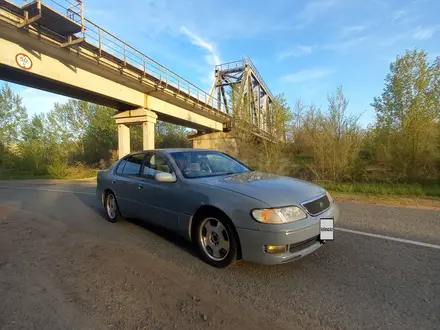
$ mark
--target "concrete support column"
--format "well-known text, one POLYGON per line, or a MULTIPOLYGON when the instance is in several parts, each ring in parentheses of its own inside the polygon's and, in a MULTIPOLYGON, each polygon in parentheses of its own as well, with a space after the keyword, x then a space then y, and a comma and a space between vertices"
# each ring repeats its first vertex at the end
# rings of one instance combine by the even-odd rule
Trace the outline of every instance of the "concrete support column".
POLYGON ((142 108, 140 109, 123 111, 114 116, 116 123, 118 126, 118 145, 119 159, 130 153, 130 138, 129 125, 142 125, 143 129, 143 150, 151 150, 155 148, 155 126, 157 119, 157 115, 152 111, 142 108))
POLYGON ((128 126, 124 124, 118 124, 118 150, 119 158, 121 158, 126 155, 130 153, 130 131, 128 126))
POLYGON ((231 133, 221 132, 212 132, 214 133, 200 134, 196 134, 189 137, 189 140, 192 141, 193 147, 197 149, 208 149, 221 151, 229 154, 233 156, 236 156, 238 150, 237 143, 235 137, 231 133))
POLYGON ((154 112, 146 110, 147 111, 146 120, 146 121, 142 123, 143 129, 143 149, 146 150, 150 150, 155 149, 155 125, 157 120, 157 116, 154 112))

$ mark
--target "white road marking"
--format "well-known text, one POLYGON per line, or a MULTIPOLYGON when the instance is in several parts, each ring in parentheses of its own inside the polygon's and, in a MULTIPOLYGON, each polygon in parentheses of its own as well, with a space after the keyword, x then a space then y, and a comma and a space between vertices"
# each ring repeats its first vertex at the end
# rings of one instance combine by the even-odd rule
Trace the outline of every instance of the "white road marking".
POLYGON ((77 191, 69 190, 51 189, 43 188, 27 187, 7 186, 0 186, 0 188, 8 188, 15 189, 32 190, 43 191, 54 192, 69 193, 78 194, 91 195, 95 195, 95 193, 89 192, 77 191))
POLYGON ((420 246, 432 248, 436 249, 440 249, 440 245, 437 245, 423 242, 410 240, 387 236, 383 235, 364 232, 349 229, 341 228, 336 228, 335 226, 335 230, 338 231, 350 233, 360 235, 377 238, 393 241, 410 244, 420 246))
MULTIPOLYGON (((433 244, 417 241, 399 238, 383 235, 353 230, 339 227, 333 228, 338 231, 350 233, 364 236, 377 238, 409 244, 426 247, 437 249, 440 249, 440 245, 433 244)), ((95 195, 95 193, 90 192, 67 190, 53 189, 30 187, 4 186, 0 186, 0 188, 7 188, 16 189, 31 190, 42 191, 55 192, 68 193, 90 195, 95 195)))

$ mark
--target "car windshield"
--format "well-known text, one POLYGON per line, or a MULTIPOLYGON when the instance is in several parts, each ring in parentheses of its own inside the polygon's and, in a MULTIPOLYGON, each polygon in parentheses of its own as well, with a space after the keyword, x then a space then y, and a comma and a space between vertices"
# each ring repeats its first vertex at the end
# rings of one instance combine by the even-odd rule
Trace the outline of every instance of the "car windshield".
POLYGON ((222 153, 214 151, 186 151, 182 152, 178 152, 170 153, 183 175, 187 178, 197 178, 233 174, 250 171, 251 170, 232 158, 222 153))

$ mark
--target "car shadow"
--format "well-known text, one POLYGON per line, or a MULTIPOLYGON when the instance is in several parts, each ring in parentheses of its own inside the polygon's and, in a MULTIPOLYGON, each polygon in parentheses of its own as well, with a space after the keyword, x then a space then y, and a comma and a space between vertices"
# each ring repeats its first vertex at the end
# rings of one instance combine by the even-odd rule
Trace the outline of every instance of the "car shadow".
MULTIPOLYGON (((193 256, 198 257, 198 252, 195 247, 192 243, 176 233, 172 231, 162 227, 154 225, 142 220, 132 218, 128 218, 124 221, 126 221, 135 225, 143 228, 147 230, 157 236, 169 242, 177 247, 193 256)), ((101 206, 97 200, 92 199, 88 196, 78 194, 77 197, 82 203, 90 209, 94 211, 103 221, 107 221, 107 220, 104 208, 101 206)))
MULTIPOLYGON (((130 218, 125 220, 127 221, 141 227, 166 240, 171 243, 177 247, 194 256, 198 258, 198 253, 195 247, 192 243, 185 239, 181 236, 174 232, 165 228, 159 226, 153 225, 145 221, 138 219, 130 218)), ((105 217, 104 210, 102 212, 104 219, 105 217)))

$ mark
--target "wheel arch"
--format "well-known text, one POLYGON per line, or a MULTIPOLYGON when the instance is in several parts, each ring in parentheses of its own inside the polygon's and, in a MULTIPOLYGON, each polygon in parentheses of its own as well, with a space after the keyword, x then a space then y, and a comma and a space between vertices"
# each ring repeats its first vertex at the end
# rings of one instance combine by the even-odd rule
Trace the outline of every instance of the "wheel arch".
POLYGON ((114 194, 115 196, 116 198, 116 196, 113 190, 109 188, 105 188, 102 193, 101 196, 101 201, 102 205, 106 206, 105 205, 105 198, 106 198, 108 193, 110 192, 114 194))
POLYGON ((236 227, 228 215, 223 211, 217 207, 210 205, 203 205, 197 210, 191 218, 189 232, 190 238, 192 242, 194 236, 194 232, 198 223, 202 218, 203 216, 208 215, 215 215, 220 216, 224 219, 230 224, 233 229, 235 238, 237 242, 238 249, 237 254, 237 259, 241 259, 242 257, 241 243, 236 227))

